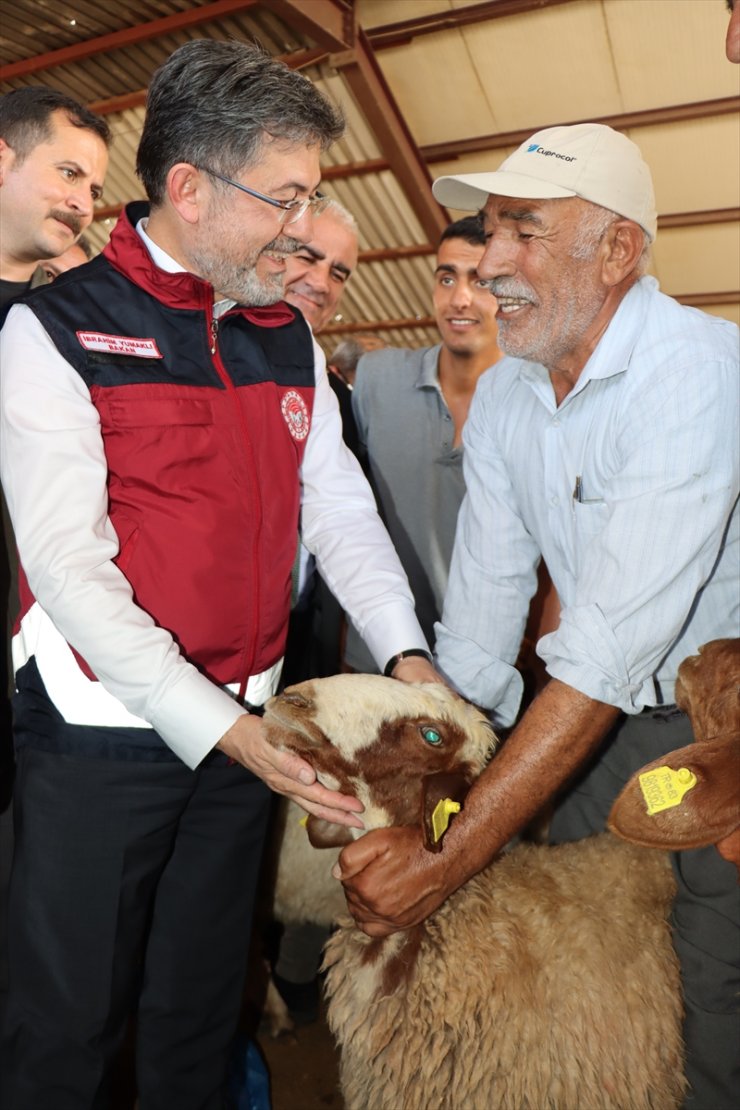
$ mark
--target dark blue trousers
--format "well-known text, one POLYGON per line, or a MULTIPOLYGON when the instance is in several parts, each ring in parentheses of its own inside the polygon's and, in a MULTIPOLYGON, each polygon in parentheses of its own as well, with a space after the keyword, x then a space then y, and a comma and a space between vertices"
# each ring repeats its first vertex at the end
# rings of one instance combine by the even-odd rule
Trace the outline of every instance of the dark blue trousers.
POLYGON ((10 980, 5 1019, 0 1106, 5 1110, 96 1110, 109 1104, 109 1073, 131 1013, 136 1013, 136 1067, 140 1110, 214 1110, 222 1107, 229 1051, 240 1012, 253 902, 270 796, 263 782, 217 753, 192 772, 150 730, 90 728, 65 724, 34 680, 15 697, 17 764, 15 798, 15 849, 10 892, 9 933, 10 980))

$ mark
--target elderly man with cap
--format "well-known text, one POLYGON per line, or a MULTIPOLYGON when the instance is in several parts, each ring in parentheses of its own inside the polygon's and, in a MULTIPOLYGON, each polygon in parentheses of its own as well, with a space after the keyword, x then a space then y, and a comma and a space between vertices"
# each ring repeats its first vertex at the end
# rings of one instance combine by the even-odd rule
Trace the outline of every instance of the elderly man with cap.
MULTIPOLYGON (((422 920, 493 857, 545 805, 555 799, 552 841, 576 840, 603 829, 613 799, 635 769, 692 739, 689 723, 673 704, 677 665, 709 639, 738 635, 738 328, 672 301, 644 271, 657 221, 650 173, 634 143, 604 125, 585 124, 537 132, 494 172, 438 180, 433 188, 438 201, 455 209, 484 209, 488 246, 478 269, 498 299, 499 344, 507 356, 479 382, 464 434, 467 496, 461 510, 449 586, 436 644, 440 669, 463 695, 491 710, 498 724, 511 725, 519 708, 522 681, 514 665, 540 558, 545 558, 563 607, 559 627, 537 644, 550 678, 470 793, 439 854, 425 853, 418 831, 407 828, 372 832, 344 850, 336 873, 344 882, 351 911, 367 934, 380 936, 422 920)), ((735 868, 710 847, 673 855, 677 886, 673 923, 685 991, 687 1060, 691 1107, 717 1110, 738 1104, 738 888, 735 868)))

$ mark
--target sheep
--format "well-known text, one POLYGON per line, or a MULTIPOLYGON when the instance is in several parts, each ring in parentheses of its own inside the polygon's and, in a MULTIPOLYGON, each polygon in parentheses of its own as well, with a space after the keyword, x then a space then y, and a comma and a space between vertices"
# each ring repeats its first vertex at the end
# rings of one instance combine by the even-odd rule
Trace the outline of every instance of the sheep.
POLYGON ((716 844, 720 853, 740 867, 740 639, 718 639, 702 646, 698 654, 685 659, 679 667, 675 702, 689 715, 696 743, 676 750, 645 766, 632 777, 614 803, 609 818, 609 829, 634 844, 677 850, 716 844), (668 767, 682 775, 692 775, 696 781, 675 805, 652 812, 646 806, 642 783, 644 774, 668 767))
MULTIPOLYGON (((586 841, 554 847, 519 845, 472 879, 423 924, 382 939, 366 937, 344 913, 325 951, 328 1022, 341 1048, 340 1079, 347 1110, 544 1110, 551 1108, 667 1110, 680 1104, 685 1088, 682 1065, 680 980, 666 919, 675 889, 666 854, 628 844, 606 833, 586 841)), ((428 819, 440 796, 459 802, 489 755, 493 737, 485 717, 440 684, 410 686, 377 676, 340 675, 298 684, 266 704, 265 735, 275 746, 296 752, 312 763, 324 785, 356 794, 364 802, 366 828, 422 822, 427 847, 438 850, 428 819)), ((307 819, 313 844, 338 843, 359 832, 307 819)))
MULTIPOLYGON (((341 884, 330 876, 342 846, 348 841, 348 834, 334 826, 326 826, 306 818, 306 813, 297 804, 286 799, 280 799, 272 828, 270 859, 266 870, 270 888, 271 916, 282 925, 310 923, 321 926, 328 931, 347 909, 341 884), (325 851, 317 852, 313 849, 311 836, 318 838, 318 843, 325 851)), ((268 974, 262 1010, 262 1019, 273 1039, 294 1031, 294 1023, 272 977, 268 974)), ((483 722, 480 733, 480 741, 474 763, 476 772, 480 770, 489 752, 493 736, 488 722, 483 722)))

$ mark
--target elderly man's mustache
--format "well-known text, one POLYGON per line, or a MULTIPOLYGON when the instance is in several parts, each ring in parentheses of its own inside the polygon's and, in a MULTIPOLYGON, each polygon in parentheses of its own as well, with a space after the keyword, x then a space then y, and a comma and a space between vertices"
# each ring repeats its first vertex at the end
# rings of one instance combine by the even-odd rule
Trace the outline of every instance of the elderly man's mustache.
POLYGON ((514 299, 533 303, 537 303, 533 290, 525 283, 505 277, 491 279, 488 283, 490 291, 498 300, 505 299, 514 299))

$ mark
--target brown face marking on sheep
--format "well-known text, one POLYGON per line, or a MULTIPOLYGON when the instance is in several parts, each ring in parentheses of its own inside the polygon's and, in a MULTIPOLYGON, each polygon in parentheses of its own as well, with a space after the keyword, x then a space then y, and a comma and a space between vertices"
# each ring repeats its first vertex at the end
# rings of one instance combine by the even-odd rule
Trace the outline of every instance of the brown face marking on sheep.
POLYGON ((337 784, 336 789, 343 793, 354 794, 355 790, 353 779, 357 777, 358 769, 355 761, 348 761, 316 725, 313 719, 314 706, 311 683, 303 683, 300 688, 291 688, 267 702, 263 719, 263 732, 267 741, 277 748, 290 750, 301 756, 319 772, 332 776, 337 784))
POLYGON ((408 775, 408 767, 423 767, 424 775, 457 770, 472 782, 476 774, 469 763, 460 763, 459 751, 465 739, 462 729, 443 720, 425 716, 398 721, 387 721, 382 724, 375 744, 362 751, 362 778, 368 784, 374 805, 392 814, 395 825, 414 825, 420 822, 422 794, 422 774, 412 778, 408 775), (439 745, 432 745, 423 739, 423 730, 432 727, 442 737, 439 745))
POLYGON ((294 751, 313 765, 320 777, 331 777, 333 788, 355 795, 361 782, 362 799, 369 808, 369 825, 420 823, 422 775, 456 770, 472 782, 478 769, 460 754, 463 748, 477 759, 482 759, 482 734, 472 749, 466 728, 449 718, 461 713, 467 727, 473 723, 469 707, 444 687, 413 687, 376 676, 344 675, 330 679, 309 681, 290 688, 267 703, 264 720, 265 737, 276 746, 294 751), (419 768, 418 776, 409 778, 408 768, 419 768), (425 736, 438 740, 430 744, 425 736))

